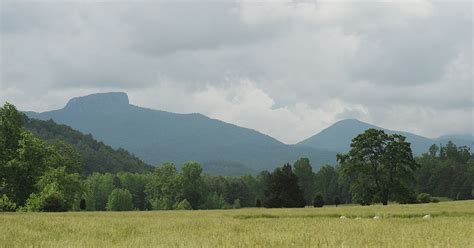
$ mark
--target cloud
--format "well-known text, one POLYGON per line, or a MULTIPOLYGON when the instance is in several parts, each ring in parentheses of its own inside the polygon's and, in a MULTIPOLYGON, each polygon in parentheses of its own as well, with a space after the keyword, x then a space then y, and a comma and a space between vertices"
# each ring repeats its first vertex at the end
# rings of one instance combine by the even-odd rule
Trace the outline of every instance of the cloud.
POLYGON ((342 2, 324 1, 163 1, 155 2, 141 1, 117 2, 73 1, 23 2, 1 1, 1 71, 0 100, 8 100, 18 105, 21 109, 42 111, 62 107, 69 97, 90 93, 120 90, 128 92, 133 104, 181 112, 197 112, 264 132, 287 142, 295 142, 313 134, 335 121, 344 118, 357 118, 390 128, 416 132, 423 135, 436 136, 447 133, 473 133, 473 110, 472 15, 470 2, 392 1, 375 2, 353 1, 342 2))

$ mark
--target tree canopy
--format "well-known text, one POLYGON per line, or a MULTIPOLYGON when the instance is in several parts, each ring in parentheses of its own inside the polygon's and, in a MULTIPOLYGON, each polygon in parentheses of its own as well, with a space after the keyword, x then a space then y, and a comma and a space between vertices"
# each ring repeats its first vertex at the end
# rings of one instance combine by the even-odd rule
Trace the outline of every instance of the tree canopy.
POLYGON ((414 173, 418 166, 413 156, 410 145, 402 135, 394 134, 386 134, 383 130, 369 129, 352 140, 350 151, 346 154, 338 155, 338 160, 341 164, 342 173, 351 179, 351 190, 353 198, 356 202, 369 204, 375 202, 381 202, 384 206, 391 200, 401 202, 408 202, 413 201, 414 197, 413 185, 414 179, 414 173))

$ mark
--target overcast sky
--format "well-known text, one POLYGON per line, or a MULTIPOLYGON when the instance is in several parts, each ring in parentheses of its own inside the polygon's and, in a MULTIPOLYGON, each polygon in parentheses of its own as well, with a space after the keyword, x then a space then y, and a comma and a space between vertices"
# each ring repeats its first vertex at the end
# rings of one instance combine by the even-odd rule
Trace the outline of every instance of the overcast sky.
POLYGON ((405 1, 376 2, 347 1, 343 2, 315 1, 166 1, 159 2, 131 1, 114 2, 73 1, 1 1, 1 63, 0 102, 9 101, 22 110, 45 111, 64 107, 69 98, 96 92, 127 91, 132 104, 180 113, 198 112, 217 119, 255 129, 288 143, 294 143, 315 134, 336 121, 347 118, 357 118, 386 128, 413 132, 430 137, 455 133, 473 133, 474 120, 473 63, 473 6, 471 1, 457 2, 405 1))

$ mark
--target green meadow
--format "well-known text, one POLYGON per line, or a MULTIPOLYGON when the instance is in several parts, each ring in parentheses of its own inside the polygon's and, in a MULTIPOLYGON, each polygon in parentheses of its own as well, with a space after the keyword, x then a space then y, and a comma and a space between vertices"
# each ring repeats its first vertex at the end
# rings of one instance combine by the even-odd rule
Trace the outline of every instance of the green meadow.
POLYGON ((336 207, 328 206, 321 208, 277 209, 252 208, 232 210, 199 210, 124 212, 77 212, 55 213, 0 213, 0 246, 5 247, 474 247, 474 200, 424 204, 406 205, 392 204, 387 206, 377 205, 368 206, 348 205, 336 207), (422 218, 429 214, 430 218, 422 218), (342 215, 347 217, 341 220, 342 215))

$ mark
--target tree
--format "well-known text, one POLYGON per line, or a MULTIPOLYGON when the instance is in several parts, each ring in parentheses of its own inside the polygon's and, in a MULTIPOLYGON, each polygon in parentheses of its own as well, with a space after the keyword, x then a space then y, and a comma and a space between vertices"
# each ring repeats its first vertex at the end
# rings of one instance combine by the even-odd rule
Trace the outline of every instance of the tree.
POLYGON ((290 164, 287 164, 280 168, 276 168, 273 173, 269 174, 265 181, 264 200, 263 205, 268 208, 279 208, 284 207, 286 208, 303 207, 305 206, 305 201, 304 196, 302 191, 298 185, 298 179, 294 173, 290 164))
POLYGON ((417 201, 421 203, 427 203, 431 202, 431 195, 427 193, 419 193, 417 197, 417 201))
POLYGON ((182 168, 182 172, 180 176, 180 180, 182 188, 182 200, 186 199, 189 202, 193 209, 198 209, 199 205, 202 200, 203 191, 203 182, 201 176, 202 171, 202 167, 196 162, 191 161, 184 164, 182 168))
POLYGON ((109 195, 110 195, 114 188, 113 181, 113 175, 109 173, 103 174, 98 173, 94 173, 87 178, 84 183, 84 187, 85 195, 87 203, 87 210, 94 211, 101 211, 106 210, 107 203, 109 195))
POLYGON ((109 197, 108 198, 107 206, 107 210, 112 211, 129 211, 133 210, 132 196, 128 190, 124 189, 115 188, 111 193, 109 197))
POLYGON ((185 199, 183 200, 176 205, 175 209, 178 210, 192 210, 193 208, 190 203, 190 202, 185 199))
POLYGON ((336 196, 334 199, 334 203, 336 206, 336 207, 341 204, 341 202, 340 198, 336 196))
MULTIPOLYGON (((324 165, 326 166, 321 167, 319 171, 315 175, 315 190, 323 195, 324 200, 328 205, 333 203, 334 196, 339 195, 339 174, 335 167, 328 165, 324 165)), ((312 197, 315 195, 313 193, 312 197)))
POLYGON ((42 176, 40 176, 37 184, 37 188, 41 191, 49 185, 54 183, 58 189, 63 195, 63 201, 62 205, 65 210, 72 210, 74 204, 78 204, 80 200, 80 194, 82 191, 81 183, 79 174, 75 173, 68 173, 66 167, 60 167, 56 168, 51 168, 46 171, 42 176))
POLYGON ((147 202, 151 204, 152 209, 172 209, 176 202, 180 202, 181 192, 181 180, 180 176, 177 171, 175 165, 171 163, 166 163, 156 168, 153 172, 152 172, 148 181, 145 186, 145 191, 147 202))
POLYGON ((298 184, 300 188, 303 192, 306 203, 310 204, 312 200, 312 198, 314 194, 314 174, 308 158, 301 158, 294 163, 294 172, 298 179, 298 184))
POLYGON ((38 178, 42 175, 49 165, 48 161, 52 154, 53 150, 49 149, 44 142, 36 138, 30 133, 26 131, 22 131, 20 137, 16 157, 6 163, 5 170, 5 175, 3 180, 5 184, 4 190, 7 195, 19 206, 23 205, 31 193, 35 191, 38 178))
POLYGON ((65 202, 64 192, 62 192, 57 182, 54 182, 46 185, 45 186, 40 193, 33 193, 28 199, 26 203, 26 208, 28 211, 57 212, 61 212, 67 210, 65 202))
POLYGON ((350 151, 346 154, 338 154, 338 160, 340 163, 344 174, 351 179, 351 190, 353 198, 361 203, 382 202, 383 205, 387 205, 389 200, 393 200, 401 202, 406 202, 413 201, 414 195, 413 189, 414 173, 418 166, 414 159, 410 145, 404 136, 396 134, 388 135, 383 130, 369 129, 352 140, 350 151))
POLYGON ((9 199, 7 195, 3 194, 0 198, 0 212, 14 212, 16 208, 16 204, 9 199))
POLYGON ((319 208, 323 207, 325 203, 324 200, 323 195, 319 193, 315 195, 313 202, 313 206, 319 208))
POLYGON ((16 156, 16 152, 19 147, 19 141, 21 137, 22 129, 22 116, 17 110, 15 106, 7 102, 3 107, 0 107, 0 165, 7 161, 12 159, 16 156))

